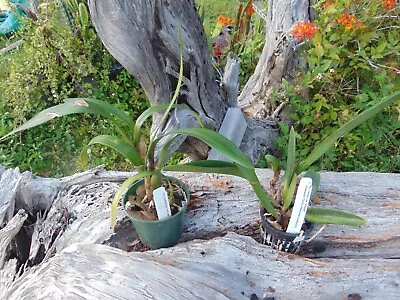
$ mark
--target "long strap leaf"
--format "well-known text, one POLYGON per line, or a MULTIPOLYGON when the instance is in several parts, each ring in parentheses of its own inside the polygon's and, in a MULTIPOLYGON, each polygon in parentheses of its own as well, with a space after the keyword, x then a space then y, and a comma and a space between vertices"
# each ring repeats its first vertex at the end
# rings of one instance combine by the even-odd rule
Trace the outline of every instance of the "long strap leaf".
POLYGON ((195 137, 201 140, 222 154, 236 163, 248 168, 254 168, 247 155, 236 145, 231 141, 221 134, 212 130, 205 128, 183 128, 181 129, 172 130, 159 138, 153 142, 156 143, 164 136, 180 134, 195 137))
POLYGON ((176 165, 166 166, 161 170, 164 171, 189 172, 200 173, 212 173, 221 174, 232 175, 240 177, 245 178, 235 163, 228 162, 224 161, 208 160, 204 160, 202 161, 197 161, 176 165))
POLYGON ((294 173, 290 184, 286 191, 286 192, 283 196, 283 206, 282 210, 285 211, 289 208, 291 204, 296 190, 297 184, 297 174, 294 173))
POLYGON ((287 194, 289 187, 290 183, 291 184, 294 171, 295 163, 295 147, 296 143, 295 136, 295 132, 293 127, 291 127, 289 138, 288 148, 287 161, 286 167, 283 180, 283 199, 287 198, 287 194))
POLYGON ((278 220, 279 219, 279 215, 278 214, 273 206, 272 201, 260 183, 258 178, 255 172, 254 168, 247 168, 240 165, 238 165, 239 170, 240 170, 243 175, 243 176, 250 184, 258 198, 264 208, 278 220))
POLYGON ((100 100, 92 98, 68 98, 64 100, 65 103, 72 102, 76 104, 80 104, 81 106, 85 106, 91 109, 101 115, 108 118, 116 117, 120 121, 124 123, 133 131, 134 127, 134 123, 129 114, 113 105, 105 101, 100 100))
POLYGON ((130 177, 126 180, 125 180, 117 191, 112 202, 111 207, 111 228, 115 228, 117 213, 117 209, 118 203, 121 197, 132 184, 137 181, 145 177, 150 176, 156 175, 157 176, 162 176, 161 172, 159 171, 142 171, 137 174, 130 177))
POLYGON ((101 144, 109 147, 117 151, 130 161, 132 165, 136 167, 143 166, 144 163, 139 152, 131 144, 127 143, 122 139, 118 137, 107 135, 101 135, 97 136, 90 141, 89 144, 82 149, 80 157, 81 157, 81 161, 85 166, 88 162, 88 155, 87 151, 90 146, 96 144, 101 144))
POLYGON ((92 110, 96 113, 108 119, 112 122, 126 142, 130 142, 132 140, 127 133, 121 125, 123 124, 127 125, 129 129, 133 134, 135 125, 129 114, 122 110, 107 102, 101 100, 90 98, 68 98, 64 100, 66 103, 73 102, 82 106, 86 106, 92 110))
POLYGON ((177 85, 173 96, 169 104, 169 105, 161 119, 161 120, 154 132, 154 135, 157 136, 159 131, 162 127, 172 107, 176 102, 179 95, 180 89, 182 84, 183 74, 183 45, 182 36, 179 27, 178 31, 179 39, 180 45, 179 43, 180 55, 180 62, 179 75, 177 85))
POLYGON ((14 134, 37 126, 59 117, 69 115, 71 114, 84 113, 94 114, 96 112, 94 110, 86 106, 79 105, 74 102, 69 102, 67 103, 63 103, 46 109, 40 112, 33 117, 29 120, 6 135, 1 138, 0 137, 0 141, 5 139, 10 136, 14 134))
MULTIPOLYGON (((150 107, 143 112, 137 119, 134 126, 135 126, 134 133, 134 141, 135 145, 139 142, 142 128, 144 122, 156 112, 162 111, 166 111, 168 109, 169 105, 170 104, 159 104, 150 107)), ((191 111, 193 115, 198 121, 200 125, 202 125, 199 117, 197 113, 193 112, 186 104, 175 104, 171 106, 173 107, 171 108, 184 109, 191 111)))
POLYGON ((365 224, 366 220, 356 215, 338 210, 334 209, 324 208, 310 207, 307 212, 306 216, 306 220, 312 223, 323 224, 333 224, 340 225, 357 226, 361 226, 365 224))

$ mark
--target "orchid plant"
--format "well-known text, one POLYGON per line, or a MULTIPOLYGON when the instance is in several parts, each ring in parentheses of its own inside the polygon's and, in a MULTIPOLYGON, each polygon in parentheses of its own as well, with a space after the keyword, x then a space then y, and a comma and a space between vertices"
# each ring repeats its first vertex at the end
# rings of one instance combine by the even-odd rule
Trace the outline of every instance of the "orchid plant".
MULTIPOLYGON (((283 230, 286 228, 290 218, 293 205, 293 199, 301 176, 311 177, 313 181, 313 185, 312 196, 316 194, 319 184, 319 174, 310 170, 311 165, 320 158, 343 136, 387 107, 394 104, 400 100, 400 92, 397 92, 384 98, 379 102, 356 116, 341 127, 316 146, 304 160, 298 163, 295 156, 296 150, 296 134, 293 128, 291 129, 288 146, 288 155, 286 163, 286 169, 281 177, 281 165, 278 159, 271 155, 267 155, 266 159, 272 167, 274 174, 269 187, 268 192, 263 188, 255 172, 254 167, 247 167, 251 163, 247 160, 247 164, 234 162, 207 162, 208 165, 217 164, 218 168, 214 172, 239 176, 246 179, 249 182, 262 205, 283 230)), ((306 220, 312 223, 358 226, 365 224, 365 219, 350 213, 334 209, 315 207, 310 207, 307 211, 306 220)), ((205 162, 191 162, 183 165, 167 166, 164 170, 179 171, 204 172, 210 171, 205 168, 205 162)))

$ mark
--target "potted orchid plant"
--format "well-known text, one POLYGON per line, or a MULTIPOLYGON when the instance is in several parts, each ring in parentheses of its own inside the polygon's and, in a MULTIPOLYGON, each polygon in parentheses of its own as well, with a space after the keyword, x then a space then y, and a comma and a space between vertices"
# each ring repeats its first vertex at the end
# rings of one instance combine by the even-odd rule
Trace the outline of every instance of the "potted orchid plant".
MULTIPOLYGON (((212 130, 203 128, 199 117, 193 111, 193 116, 198 120, 200 128, 187 128, 174 130, 164 134, 160 133, 162 127, 172 109, 190 109, 185 105, 176 104, 182 82, 183 72, 183 60, 181 48, 179 76, 175 92, 169 104, 154 105, 145 111, 134 121, 127 113, 104 101, 90 98, 77 98, 65 99, 63 103, 43 110, 25 123, 3 137, 0 140, 4 140, 12 135, 66 115, 86 113, 99 115, 109 120, 116 128, 119 134, 114 136, 108 135, 101 135, 94 137, 81 152, 81 160, 85 165, 89 160, 88 151, 92 145, 99 144, 114 149, 125 157, 138 172, 127 179, 117 191, 111 206, 111 227, 115 226, 116 222, 117 208, 120 198, 124 195, 124 206, 138 233, 140 238, 145 245, 151 248, 156 248, 172 246, 179 240, 182 232, 182 221, 190 197, 188 189, 182 182, 177 179, 164 175, 163 168, 169 148, 172 144, 176 136, 182 135, 196 137, 234 161, 238 165, 248 169, 253 167, 244 153, 232 142, 220 134, 212 130), (143 125, 154 113, 164 111, 162 119, 149 139, 143 134, 143 125), (155 157, 155 149, 162 139, 169 136, 172 138, 162 148, 157 161, 155 157)), ((235 174, 235 170, 226 167, 225 162, 213 161, 205 161, 194 164, 209 172, 229 172, 235 174)), ((189 171, 193 168, 189 165, 185 171, 189 171)))
MULTIPOLYGON (((311 200, 317 192, 319 184, 319 174, 310 170, 311 165, 320 158, 343 136, 384 109, 400 100, 400 91, 384 98, 379 102, 353 118, 342 126, 320 143, 314 147, 309 155, 301 162, 296 162, 295 131, 291 127, 288 146, 288 153, 285 170, 282 175, 280 161, 273 156, 267 154, 266 159, 269 163, 274 173, 267 191, 264 189, 256 175, 254 167, 249 168, 244 165, 233 162, 220 163, 219 173, 231 174, 245 178, 251 185, 261 204, 260 214, 262 222, 262 237, 264 243, 277 249, 292 253, 297 253, 312 224, 332 224, 354 226, 362 226, 366 221, 362 218, 350 213, 338 210, 318 207, 309 207, 311 200), (296 191, 302 201, 297 201, 296 191), (300 217, 302 211, 304 219, 300 217), (305 193, 307 197, 302 198, 305 193)), ((187 171, 189 167, 191 172, 208 172, 201 162, 191 162, 183 165, 167 166, 164 170, 179 171, 187 171)))

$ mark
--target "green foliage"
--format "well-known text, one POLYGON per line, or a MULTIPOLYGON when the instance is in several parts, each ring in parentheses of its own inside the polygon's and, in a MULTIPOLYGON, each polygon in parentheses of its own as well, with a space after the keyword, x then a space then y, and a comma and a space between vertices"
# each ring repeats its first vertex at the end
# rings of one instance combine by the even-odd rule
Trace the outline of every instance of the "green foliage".
MULTIPOLYGON (((297 179, 306 171, 305 177, 309 177, 313 179, 312 195, 315 195, 319 184, 319 174, 308 170, 314 162, 327 152, 332 145, 341 137, 347 135, 350 131, 382 111, 389 106, 400 101, 400 92, 396 92, 386 97, 374 105, 354 117, 341 127, 337 129, 316 146, 306 158, 298 164, 296 162, 296 133, 292 127, 290 131, 286 167, 281 185, 277 187, 280 175, 280 162, 274 157, 268 154, 265 159, 271 166, 274 171, 274 176, 270 183, 269 194, 262 187, 252 165, 245 154, 234 144, 218 133, 201 128, 182 129, 173 131, 166 134, 182 134, 196 137, 204 141, 211 146, 233 161, 233 163, 213 161, 201 162, 195 162, 174 166, 168 166, 163 170, 194 172, 209 172, 234 175, 244 178, 249 182, 258 198, 261 203, 266 209, 281 225, 288 224, 288 219, 291 215, 285 212, 291 208, 293 199, 297 186, 297 179)), ((354 226, 359 226, 364 224, 365 220, 352 214, 330 209, 313 208, 310 211, 308 218, 316 223, 331 224, 340 224, 354 226)))
MULTIPOLYGON (((174 138, 179 135, 192 136, 201 140, 235 162, 233 172, 243 174, 253 186, 257 180, 258 184, 254 191, 263 190, 255 174, 253 166, 246 155, 232 142, 220 134, 209 129, 203 128, 189 128, 178 129, 162 134, 157 134, 158 130, 163 126, 171 109, 182 106, 175 104, 181 87, 183 74, 183 44, 180 36, 180 67, 179 76, 175 92, 169 104, 161 104, 149 108, 140 115, 135 123, 126 112, 106 102, 90 98, 77 98, 67 99, 62 103, 43 110, 29 120, 1 138, 0 142, 16 134, 49 122, 56 118, 69 115, 80 114, 93 114, 98 115, 107 120, 116 127, 118 134, 112 135, 99 135, 93 138, 81 152, 81 160, 86 163, 89 159, 88 151, 90 146, 98 144, 111 148, 124 156, 139 172, 125 181, 117 192, 112 203, 111 214, 111 225, 115 227, 117 204, 123 192, 136 180, 144 178, 147 199, 152 200, 153 190, 162 184, 163 156, 171 145, 174 138), (148 117, 158 111, 165 111, 163 117, 155 130, 155 134, 146 142, 142 127, 148 117), (158 165, 155 164, 155 148, 160 141, 172 134, 172 139, 161 148, 161 157, 158 165)), ((215 172, 216 168, 222 168, 222 172, 233 167, 218 163, 211 165, 207 164, 200 166, 204 171, 215 172)), ((188 166, 187 171, 192 170, 188 166)))
POLYGON ((366 222, 364 219, 356 215, 334 209, 310 207, 307 212, 306 219, 307 221, 312 223, 329 224, 343 225, 352 226, 360 226, 365 224, 366 222))
MULTIPOLYGON (((289 224, 285 219, 289 217, 285 212, 292 204, 294 194, 296 189, 298 176, 302 173, 306 171, 305 177, 309 177, 313 179, 313 186, 312 195, 315 195, 319 184, 319 174, 308 169, 322 156, 342 137, 347 135, 354 129, 367 121, 391 105, 400 101, 400 90, 384 98, 361 113, 354 116, 349 121, 333 132, 309 151, 306 158, 297 164, 295 163, 296 151, 296 133, 292 127, 289 134, 289 140, 287 150, 287 158, 286 167, 281 185, 277 187, 280 175, 279 170, 279 164, 276 158, 270 155, 265 156, 266 161, 269 162, 274 172, 274 177, 271 181, 270 188, 271 198, 275 200, 280 207, 280 211, 282 212, 280 220, 281 224, 289 224)), ((351 214, 323 208, 314 208, 307 212, 307 216, 308 220, 315 223, 338 224, 357 226, 364 224, 366 222, 361 218, 351 214)))
MULTIPOLYGON (((26 20, 25 28, 13 40, 24 38, 24 43, 21 48, 0 56, 0 104, 3 113, 0 117, 0 133, 3 135, 25 120, 46 107, 59 103, 65 97, 87 96, 105 99, 123 110, 131 110, 135 117, 148 107, 148 101, 138 83, 129 73, 124 70, 118 74, 110 75, 110 68, 115 62, 94 33, 89 20, 84 17, 85 1, 77 3, 78 10, 72 11, 71 16, 74 23, 72 28, 66 24, 63 7, 52 1, 47 15, 42 15, 39 21, 26 20)), ((18 166, 23 170, 30 170, 35 173, 51 176, 59 176, 71 174, 81 169, 77 154, 90 140, 94 136, 100 134, 113 134, 117 129, 106 120, 93 116, 82 115, 51 123, 52 131, 44 127, 38 127, 24 133, 0 145, 0 164, 10 167, 18 166)), ((97 157, 91 162, 95 165, 102 164, 109 168, 130 169, 129 164, 115 152, 105 151, 105 147, 98 146, 91 150, 97 157)), ((5 41, 5 45, 12 41, 5 41)))
MULTIPOLYGON (((366 109, 379 102, 384 97, 400 89, 400 66, 398 58, 400 33, 397 18, 399 7, 389 10, 382 7, 382 1, 374 0, 359 6, 351 2, 336 1, 334 5, 323 8, 321 2, 317 8, 317 17, 315 23, 319 30, 313 39, 303 44, 309 69, 300 75, 291 86, 287 85, 285 96, 296 112, 292 117, 295 123, 295 128, 300 136, 298 140, 299 157, 303 158, 308 154, 308 150, 329 135, 359 112, 366 109), (307 88, 308 96, 304 95, 307 88)), ((381 114, 366 122, 334 145, 334 149, 329 151, 319 162, 319 168, 340 171, 367 171, 400 172, 400 140, 398 134, 400 127, 399 114, 395 104, 381 114)), ((285 145, 286 135, 280 142, 281 147, 285 145)), ((283 133, 288 134, 288 128, 283 126, 283 133)))
POLYGON ((203 23, 207 37, 210 38, 211 34, 215 27, 217 19, 219 15, 223 15, 228 16, 235 19, 235 14, 239 5, 238 3, 234 3, 230 0, 196 0, 196 4, 201 5, 201 10, 205 9, 204 10, 204 14, 203 23))

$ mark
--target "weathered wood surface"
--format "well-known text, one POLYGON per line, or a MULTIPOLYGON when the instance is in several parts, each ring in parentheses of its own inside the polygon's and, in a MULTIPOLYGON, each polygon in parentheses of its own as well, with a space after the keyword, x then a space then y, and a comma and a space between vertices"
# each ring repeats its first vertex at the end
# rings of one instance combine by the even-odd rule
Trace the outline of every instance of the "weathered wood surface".
POLYGON ((260 299, 268 296, 277 299, 313 299, 348 299, 348 295, 359 294, 363 300, 372 299, 398 299, 400 280, 400 260, 372 259, 312 260, 277 252, 257 243, 253 239, 235 234, 228 234, 227 236, 207 241, 194 241, 178 245, 172 248, 142 253, 129 253, 103 245, 88 245, 76 244, 68 247, 47 262, 20 277, 4 296, 8 300, 41 299, 248 299, 254 294, 260 299))
MULTIPOLYGON (((318 197, 322 206, 346 210, 358 214, 367 219, 368 225, 358 228, 329 225, 316 239, 313 243, 305 246, 306 255, 320 257, 351 257, 366 256, 400 258, 400 174, 364 173, 338 173, 329 172, 322 173, 318 197)), ((206 177, 200 176, 193 176, 189 174, 182 177, 186 182, 190 182, 192 186, 197 187, 199 197, 195 198, 192 204, 197 208, 189 212, 188 225, 188 236, 193 235, 197 238, 201 238, 197 233, 210 234, 217 232, 238 231, 250 232, 251 228, 258 228, 254 223, 258 219, 258 201, 246 182, 239 178, 223 176, 206 177), (225 194, 219 190, 222 186, 225 190, 225 194)), ((259 170, 258 174, 262 183, 267 186, 272 174, 269 170, 259 170)))
POLYGON ((24 210, 20 210, 10 221, 4 228, 0 230, 0 269, 2 269, 3 268, 6 257, 6 250, 8 246, 11 241, 18 233, 23 225, 24 221, 27 219, 27 215, 24 210))
POLYGON ((250 77, 238 99, 239 106, 252 115, 267 116, 271 116, 278 105, 271 96, 274 90, 281 88, 283 78, 290 81, 295 77, 296 68, 304 64, 299 55, 295 50, 295 40, 289 36, 294 26, 297 21, 307 21, 311 19, 312 9, 315 0, 269 0, 268 4, 265 36, 266 40, 261 56, 257 64, 254 74, 250 77))
MULTIPOLYGON (((129 221, 125 218, 122 209, 119 210, 119 223, 114 234, 109 227, 109 204, 118 185, 132 173, 109 172, 99 168, 61 179, 51 179, 36 177, 28 172, 21 174, 16 170, 12 170, 18 179, 16 185, 8 188, 15 191, 15 197, 14 210, 25 209, 31 222, 22 227, 23 238, 32 240, 26 251, 20 244, 21 236, 8 247, 16 254, 17 262, 7 253, 10 259, 0 271, 0 295, 14 291, 18 297, 24 292, 27 296, 47 285, 52 299, 66 295, 71 298, 79 298, 79 285, 67 289, 64 285, 69 285, 90 274, 100 274, 102 267, 95 259, 104 260, 111 254, 116 271, 111 275, 122 280, 122 287, 113 278, 110 293, 117 293, 111 297, 108 293, 98 294, 91 299, 110 299, 123 292, 123 286, 127 286, 127 290, 134 293, 134 289, 144 297, 159 292, 151 289, 147 295, 143 286, 150 286, 171 271, 168 266, 165 272, 154 271, 155 278, 144 284, 145 276, 130 274, 136 269, 129 267, 125 273, 118 274, 127 264, 123 259, 128 256, 145 264, 143 257, 164 257, 164 253, 179 253, 185 249, 211 249, 215 252, 222 253, 231 251, 239 255, 232 243, 220 237, 231 231, 258 239, 259 221, 258 211, 259 205, 247 182, 239 178, 215 175, 173 174, 190 185, 192 198, 187 214, 182 242, 188 240, 188 244, 146 254, 129 254, 109 249, 109 245, 130 251, 137 246, 137 237, 129 221), (23 277, 12 282, 7 274, 16 274, 21 263, 25 269, 23 277), (134 284, 126 278, 134 278, 141 283, 134 284), (207 240, 216 237, 208 242, 192 241, 196 239, 207 240), (59 288, 55 290, 48 286, 55 283, 59 288), (78 243, 88 244, 92 246, 72 246, 78 243), (37 217, 36 223, 31 225, 33 217, 37 217), (83 249, 95 249, 95 254, 83 249), (72 249, 81 249, 76 254, 72 249), (93 269, 87 267, 93 263, 93 269), (60 254, 63 249, 70 249, 60 254), (68 274, 68 279, 62 276, 68 274)), ((318 198, 323 206, 344 209, 357 213, 367 219, 368 224, 360 228, 329 226, 313 241, 305 246, 301 254, 314 260, 318 269, 320 263, 330 265, 321 273, 317 270, 300 265, 297 272, 296 264, 287 259, 288 278, 309 272, 315 275, 300 277, 297 288, 308 286, 303 295, 320 295, 329 281, 333 281, 332 290, 326 290, 326 300, 338 296, 339 285, 336 281, 350 273, 348 281, 344 286, 343 294, 361 292, 367 296, 365 288, 352 291, 347 287, 370 285, 377 278, 384 278, 373 286, 380 296, 384 286, 389 296, 398 281, 392 272, 399 274, 400 242, 400 174, 356 173, 323 173, 318 198), (350 272, 352 267, 357 270, 353 281, 350 272), (317 277, 319 285, 314 284, 317 277)), ((192 266, 191 277, 183 276, 177 287, 169 286, 168 292, 162 291, 172 297, 183 289, 197 293, 197 287, 187 288, 188 284, 203 286, 209 284, 208 278, 221 277, 218 286, 225 286, 225 277, 239 276, 230 264, 232 260, 228 255, 228 266, 223 266, 221 261, 209 265, 206 270, 196 267, 198 254, 190 250, 185 256, 176 256, 179 261, 187 261, 186 267, 192 266)), ((248 243, 249 239, 233 236, 240 241, 242 254, 238 259, 243 261, 243 268, 250 266, 250 273, 258 256, 251 251, 257 248, 258 253, 264 253, 266 266, 273 265, 278 253, 256 243, 248 243)), ((260 181, 267 186, 272 174, 270 170, 259 170, 260 181)), ((234 295, 218 289, 212 285, 209 291, 214 290, 216 299, 224 295, 229 298, 236 299, 234 295)), ((257 288, 265 284, 261 275, 254 282, 254 294, 262 295, 257 288)), ((5 179, 5 174, 11 178, 9 170, 1 169, 0 180, 5 179)), ((150 260, 149 267, 159 271, 160 265, 150 260)), ((246 286, 238 284, 233 287, 233 294, 246 286)), ((274 299, 291 299, 288 290, 286 295, 274 299)), ((97 288, 96 282, 85 293, 97 288)), ((0 201, 0 207, 6 206, 3 197, 0 201)), ((248 287, 244 290, 246 294, 252 291, 248 287)), ((99 275, 98 281, 105 279, 99 275)), ((268 276, 272 281, 277 278, 268 276)))
MULTIPOLYGON (((208 128, 218 130, 224 118, 227 109, 233 102, 237 95, 232 95, 233 91, 226 94, 226 90, 218 85, 215 79, 208 48, 206 35, 194 0, 178 1, 170 0, 123 1, 121 0, 88 0, 92 20, 98 34, 106 48, 132 75, 136 77, 145 91, 151 105, 169 103, 175 90, 179 75, 180 59, 180 46, 179 31, 182 37, 183 68, 184 72, 179 96, 176 102, 186 104, 199 115, 204 125, 208 128)), ((277 128, 275 123, 249 122, 246 134, 247 138, 240 146, 255 162, 259 160, 260 152, 268 152, 275 147, 274 139, 270 139, 277 136, 277 128)), ((180 150, 188 154, 195 159, 207 158, 209 148, 202 146, 200 141, 178 136, 169 150, 174 151, 184 143, 180 150)), ((170 114, 168 121, 162 129, 165 132, 182 127, 198 127, 198 123, 192 114, 187 111, 179 110, 170 114)), ((162 114, 158 113, 153 116, 153 131, 159 124, 162 114)), ((169 136, 160 142, 163 144, 173 136, 169 136)))

